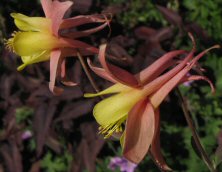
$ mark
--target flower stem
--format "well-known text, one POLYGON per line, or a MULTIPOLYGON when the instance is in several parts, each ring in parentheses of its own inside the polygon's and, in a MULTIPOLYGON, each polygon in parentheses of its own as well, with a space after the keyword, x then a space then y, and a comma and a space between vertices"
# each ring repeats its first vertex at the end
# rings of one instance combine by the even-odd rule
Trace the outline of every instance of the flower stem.
POLYGON ((94 80, 91 74, 90 73, 90 72, 83 58, 79 52, 77 52, 77 56, 81 64, 86 75, 95 91, 97 94, 99 91, 99 89, 94 80))
POLYGON ((203 161, 204 161, 208 168, 211 172, 218 172, 214 167, 212 162, 210 158, 209 157, 201 144, 199 136, 196 130, 192 120, 189 114, 189 111, 187 107, 187 104, 186 104, 184 99, 179 89, 177 87, 177 92, 180 100, 181 102, 181 104, 184 114, 185 117, 189 127, 191 130, 192 134, 196 147, 197 148, 199 152, 202 157, 203 161))

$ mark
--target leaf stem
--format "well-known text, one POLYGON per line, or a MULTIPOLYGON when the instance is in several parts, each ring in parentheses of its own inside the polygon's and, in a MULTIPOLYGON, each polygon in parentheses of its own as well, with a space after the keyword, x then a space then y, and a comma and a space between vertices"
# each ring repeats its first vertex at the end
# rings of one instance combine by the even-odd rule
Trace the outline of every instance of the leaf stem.
POLYGON ((210 171, 213 172, 218 172, 214 167, 212 162, 206 152, 201 144, 199 136, 196 130, 192 120, 189 114, 189 111, 187 107, 187 104, 186 104, 184 99, 179 89, 180 88, 177 88, 177 92, 180 100, 181 102, 181 104, 184 114, 185 117, 188 125, 191 130, 194 141, 197 148, 199 152, 202 157, 202 158, 210 171))

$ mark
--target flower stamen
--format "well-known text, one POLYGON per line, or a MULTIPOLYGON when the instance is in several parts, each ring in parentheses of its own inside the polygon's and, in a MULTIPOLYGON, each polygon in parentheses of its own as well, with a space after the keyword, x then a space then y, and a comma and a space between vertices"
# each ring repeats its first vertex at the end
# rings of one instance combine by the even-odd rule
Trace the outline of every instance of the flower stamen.
POLYGON ((7 49, 12 52, 15 53, 14 46, 14 40, 16 36, 18 33, 19 32, 15 31, 11 34, 11 38, 7 39, 9 40, 4 39, 4 43, 6 48, 7 49))
POLYGON ((106 139, 110 137, 114 132, 119 133, 123 131, 123 127, 122 123, 123 124, 125 120, 125 117, 120 119, 114 123, 109 124, 105 126, 100 126, 99 129, 99 134, 103 134, 104 135, 104 139, 106 139))

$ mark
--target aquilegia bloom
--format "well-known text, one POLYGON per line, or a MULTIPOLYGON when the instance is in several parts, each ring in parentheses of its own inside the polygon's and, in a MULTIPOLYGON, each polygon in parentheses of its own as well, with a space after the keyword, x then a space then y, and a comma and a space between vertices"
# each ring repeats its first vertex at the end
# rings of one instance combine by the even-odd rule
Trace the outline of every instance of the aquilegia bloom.
POLYGON ((46 17, 29 17, 19 13, 12 13, 11 15, 14 19, 15 24, 20 31, 12 33, 12 37, 6 43, 6 47, 21 57, 23 64, 18 67, 18 70, 22 70, 28 65, 44 61, 50 60, 50 85, 49 83, 50 90, 57 94, 61 93, 62 89, 55 87, 55 80, 57 73, 61 73, 60 74, 63 79, 65 76, 65 62, 64 58, 67 56, 76 56, 77 52, 83 55, 86 55, 98 53, 98 49, 92 46, 81 41, 75 39, 83 36, 87 36, 93 33, 102 29, 107 25, 108 25, 109 21, 105 15, 100 15, 78 16, 71 18, 63 19, 65 13, 71 6, 73 2, 69 1, 61 2, 57 0, 40 0, 46 17), (82 31, 77 31, 73 29, 74 27, 89 23, 101 23, 103 24, 94 28, 82 31))
POLYGON ((88 63, 93 71, 100 76, 116 84, 96 94, 85 94, 85 97, 92 97, 107 94, 115 94, 105 99, 96 104, 93 111, 93 115, 100 126, 99 131, 107 138, 111 136, 121 135, 120 141, 123 148, 123 156, 134 163, 139 163, 144 157, 149 150, 155 160, 157 165, 164 170, 168 170, 170 169, 165 162, 160 150, 160 127, 159 122, 160 118, 159 113, 159 106, 161 103, 171 90, 180 84, 192 80, 198 80, 202 79, 207 81, 214 92, 214 88, 209 79, 203 76, 195 75, 186 75, 202 56, 210 50, 214 48, 218 48, 218 46, 211 47, 194 57, 195 47, 195 43, 193 37, 191 36, 193 43, 193 49, 189 53, 183 50, 177 50, 167 53, 154 62, 154 63, 136 75, 133 75, 121 69, 106 62, 105 57, 105 50, 106 46, 104 45, 100 46, 99 59, 103 68, 95 67, 89 60, 88 63), (179 60, 175 57, 179 55, 185 55, 184 60, 179 60), (164 73, 169 67, 171 69, 164 73), (123 131, 124 123, 125 125, 125 131, 123 131))

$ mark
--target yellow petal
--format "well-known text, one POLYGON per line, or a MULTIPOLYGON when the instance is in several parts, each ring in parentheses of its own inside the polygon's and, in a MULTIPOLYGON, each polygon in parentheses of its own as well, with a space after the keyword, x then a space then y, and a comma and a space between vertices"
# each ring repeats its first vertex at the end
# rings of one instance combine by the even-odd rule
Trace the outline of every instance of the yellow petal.
POLYGON ((125 130, 120 138, 120 142, 121 148, 123 148, 125 143, 125 136, 126 132, 125 130))
POLYGON ((21 58, 24 64, 20 65, 17 69, 19 71, 23 70, 26 66, 31 64, 40 62, 49 60, 50 56, 50 51, 42 51, 44 52, 40 52, 35 54, 31 56, 22 56, 21 58))
POLYGON ((88 93, 84 94, 84 97, 88 98, 93 97, 104 95, 109 94, 118 93, 123 91, 127 91, 131 90, 131 88, 122 84, 116 84, 98 93, 88 93))
POLYGON ((96 105, 94 108, 93 113, 96 120, 102 127, 105 127, 111 124, 115 123, 119 120, 126 117, 131 109, 136 103, 138 101, 144 97, 144 96, 140 90, 132 89, 132 91, 128 92, 122 92, 118 94, 112 96, 108 98, 103 100, 97 104, 96 105))
POLYGON ((51 20, 47 18, 39 17, 29 17, 25 15, 18 13, 11 13, 11 15, 14 19, 15 24, 20 30, 25 31, 30 31, 47 32, 51 32, 51 20))
POLYGON ((23 64, 18 67, 17 68, 18 71, 20 71, 24 69, 27 65, 28 64, 23 64))
POLYGON ((65 43, 63 43, 57 38, 52 35, 46 33, 36 32, 16 32, 18 33, 14 34, 14 38, 9 39, 8 44, 9 45, 13 47, 14 52, 21 56, 32 56, 32 55, 42 51, 49 50, 51 50, 55 48, 58 48, 66 46, 65 43))

